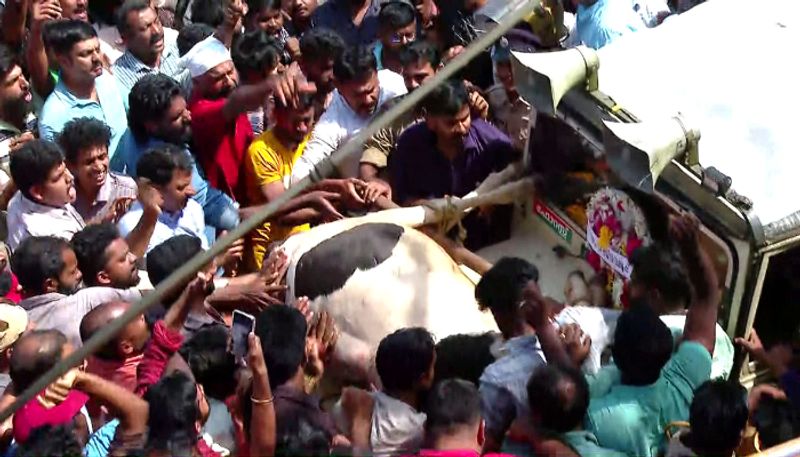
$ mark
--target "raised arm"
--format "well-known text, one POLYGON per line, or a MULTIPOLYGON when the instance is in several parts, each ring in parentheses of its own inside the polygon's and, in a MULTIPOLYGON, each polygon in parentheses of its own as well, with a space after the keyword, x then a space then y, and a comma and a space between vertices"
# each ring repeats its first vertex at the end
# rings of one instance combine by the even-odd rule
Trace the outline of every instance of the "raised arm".
POLYGON ((529 324, 535 329, 538 339, 548 363, 555 363, 575 367, 573 360, 570 357, 560 339, 560 336, 555 324, 550 321, 550 315, 548 303, 542 295, 537 284, 533 281, 530 281, 523 291, 523 295, 524 301, 522 305, 525 316, 529 324))
POLYGON ((2 30, 3 42, 13 48, 17 48, 21 47, 25 36, 25 25, 27 20, 28 10, 30 7, 30 0, 13 0, 6 2, 2 12, 2 30))
POLYGON ((160 192, 146 179, 140 179, 138 185, 138 199, 142 205, 143 209, 143 214, 137 224, 125 238, 130 248, 131 252, 141 259, 145 254, 159 217, 161 213, 161 205, 163 202, 163 198, 160 192))
POLYGON ((692 302, 689 307, 683 333, 684 341, 694 341, 702 344, 712 355, 715 347, 716 322, 721 294, 719 288, 719 282, 711 261, 708 255, 699 243, 699 221, 693 215, 685 214, 671 221, 670 229, 671 235, 677 242, 683 256, 692 286, 692 302))
POLYGON ((274 399, 269 382, 269 378, 259 338, 255 334, 251 333, 248 338, 249 350, 248 358, 249 366, 253 374, 251 399, 252 411, 249 434, 250 448, 250 455, 271 457, 274 453, 276 444, 276 422, 274 406, 274 399))
POLYGON ((61 18, 61 8, 58 2, 54 2, 39 0, 33 0, 31 4, 31 28, 28 40, 25 56, 33 87, 37 94, 45 98, 51 93, 55 85, 50 73, 50 68, 43 37, 43 30, 46 23, 61 18))
POLYGON ((74 387, 96 399, 110 410, 120 421, 120 428, 126 436, 142 435, 146 430, 148 415, 148 403, 119 385, 95 375, 75 370, 75 376, 74 387))

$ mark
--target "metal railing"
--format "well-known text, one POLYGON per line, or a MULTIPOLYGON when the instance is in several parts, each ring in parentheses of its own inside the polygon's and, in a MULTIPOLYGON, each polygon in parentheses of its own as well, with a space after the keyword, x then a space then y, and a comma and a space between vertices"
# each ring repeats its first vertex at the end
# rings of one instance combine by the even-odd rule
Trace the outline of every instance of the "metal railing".
POLYGON ((406 96, 390 109, 380 115, 328 158, 317 166, 311 175, 296 184, 218 240, 207 250, 198 254, 162 282, 153 292, 146 295, 119 317, 100 330, 81 347, 60 361, 18 396, 14 403, 0 413, 0 422, 5 420, 26 403, 69 370, 76 366, 107 343, 130 322, 161 300, 165 293, 183 283, 225 250, 235 241, 260 225, 291 199, 298 196, 312 184, 332 174, 336 167, 352 154, 361 153, 363 144, 378 131, 388 126, 397 118, 420 103, 434 88, 452 77, 472 60, 528 15, 540 4, 540 0, 518 0, 506 2, 503 16, 496 25, 466 47, 464 51, 452 60, 428 81, 406 96))

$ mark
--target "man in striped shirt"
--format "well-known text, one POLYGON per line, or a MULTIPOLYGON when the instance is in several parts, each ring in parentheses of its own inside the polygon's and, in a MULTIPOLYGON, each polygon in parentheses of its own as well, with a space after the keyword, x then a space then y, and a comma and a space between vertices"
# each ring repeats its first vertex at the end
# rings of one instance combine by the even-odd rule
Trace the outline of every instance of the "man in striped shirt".
POLYGON ((118 11, 118 25, 119 31, 127 46, 126 52, 117 60, 112 69, 121 91, 126 109, 128 105, 128 96, 133 86, 142 76, 153 73, 161 73, 174 78, 181 84, 183 89, 188 93, 190 79, 180 66, 180 58, 175 41, 167 42, 165 38, 164 30, 156 13, 147 0, 126 0, 118 11))

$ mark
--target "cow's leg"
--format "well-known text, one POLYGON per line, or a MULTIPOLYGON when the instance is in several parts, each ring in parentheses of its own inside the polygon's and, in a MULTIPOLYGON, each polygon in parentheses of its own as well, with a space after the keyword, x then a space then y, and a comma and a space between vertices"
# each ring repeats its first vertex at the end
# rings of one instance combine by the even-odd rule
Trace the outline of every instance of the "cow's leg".
POLYGON ((330 362, 328 373, 333 375, 343 384, 369 385, 373 381, 370 373, 372 361, 372 349, 370 345, 346 332, 342 332, 339 337, 330 362))

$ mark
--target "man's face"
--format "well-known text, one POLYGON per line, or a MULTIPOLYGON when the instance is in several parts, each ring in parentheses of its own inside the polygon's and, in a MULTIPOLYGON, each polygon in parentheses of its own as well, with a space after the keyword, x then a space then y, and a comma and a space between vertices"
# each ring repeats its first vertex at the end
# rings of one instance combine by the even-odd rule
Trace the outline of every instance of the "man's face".
POLYGON ((93 80, 102 74, 103 70, 99 41, 97 38, 91 38, 75 44, 67 55, 58 58, 62 71, 69 75, 71 80, 86 81, 93 80))
POLYGON ((30 112, 31 108, 32 95, 29 84, 24 76, 20 66, 15 65, 0 83, 0 106, 5 115, 15 117, 22 119, 30 112))
POLYGON ((71 248, 67 248, 62 251, 62 259, 64 263, 64 267, 58 277, 58 292, 68 295, 75 293, 81 288, 82 274, 78 267, 78 263, 74 252, 71 248))
POLYGON ((367 117, 373 113, 377 105, 379 94, 379 85, 377 72, 371 71, 367 76, 341 84, 337 83, 337 88, 348 104, 357 114, 363 117, 367 117))
POLYGON ((308 20, 316 9, 318 5, 318 0, 290 0, 290 14, 293 19, 298 19, 302 21, 308 20))
POLYGON ((302 110, 294 109, 276 109, 276 128, 282 130, 289 138, 298 143, 304 140, 313 127, 314 121, 314 108, 312 106, 302 110))
POLYGON ((261 10, 252 15, 251 22, 248 27, 253 30, 262 30, 273 36, 277 35, 283 26, 283 15, 281 9, 261 9, 261 10))
POLYGON ((216 66, 200 77, 203 81, 205 95, 207 98, 214 99, 226 98, 238 85, 238 75, 232 61, 226 61, 216 66))
POLYGON ((145 319, 144 314, 140 314, 132 321, 124 327, 119 337, 119 350, 120 356, 125 358, 141 354, 144 350, 146 345, 150 338, 150 331, 145 319))
POLYGON ((173 179, 168 185, 160 187, 164 201, 163 209, 172 213, 177 212, 186 207, 188 199, 195 195, 195 191, 191 184, 191 171, 176 169, 173 173, 173 179))
POLYGON ((127 24, 127 31, 123 37, 126 45, 133 55, 144 62, 149 62, 160 56, 164 49, 164 33, 163 28, 155 10, 151 8, 146 8, 139 11, 133 11, 129 12, 126 18, 127 24))
POLYGON ((327 94, 333 91, 335 87, 333 71, 334 61, 331 57, 317 60, 301 59, 301 69, 309 81, 314 82, 319 93, 327 94))
POLYGON ((39 185, 33 186, 30 190, 31 194, 44 204, 55 207, 62 207, 69 203, 74 202, 76 194, 75 192, 73 176, 66 166, 63 162, 52 169, 51 169, 44 183, 39 185))
POLYGON ((154 124, 154 130, 153 135, 158 138, 176 145, 183 145, 191 140, 191 114, 187 107, 186 99, 182 96, 175 96, 171 101, 170 108, 166 111, 158 122, 154 124))
POLYGON ((436 71, 431 65, 431 63, 423 59, 420 59, 403 67, 403 76, 407 90, 410 92, 417 88, 426 81, 434 76, 436 71))
POLYGON ((508 62, 501 63, 497 63, 495 66, 497 77, 503 86, 507 94, 512 95, 516 95, 516 90, 512 70, 511 64, 508 62))
POLYGON ((462 142, 470 129, 471 122, 469 106, 465 103, 459 112, 454 116, 427 116, 426 121, 428 126, 436 135, 438 140, 443 143, 450 144, 462 142))
POLYGON ((98 146, 78 152, 77 163, 69 164, 69 169, 77 181, 78 185, 82 188, 91 189, 99 189, 105 182, 108 176, 109 158, 106 146, 98 146))
POLYGON ((405 46, 415 41, 417 28, 416 21, 411 21, 413 22, 404 27, 397 29, 391 29, 382 31, 380 35, 380 39, 384 47, 394 51, 398 51, 405 46))
POLYGON ((60 0, 60 4, 62 9, 62 18, 82 21, 87 22, 89 21, 88 10, 88 0, 60 0))
POLYGON ((120 237, 111 242, 105 250, 106 263, 102 272, 104 276, 104 283, 110 287, 124 289, 135 287, 140 281, 138 269, 136 264, 137 258, 135 254, 131 252, 128 244, 124 238, 120 237))

